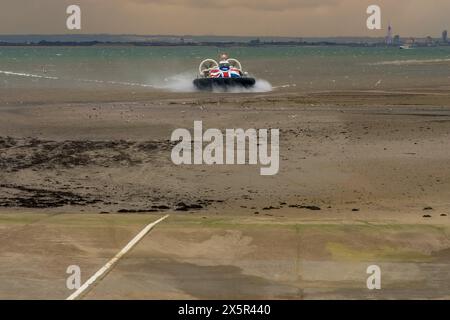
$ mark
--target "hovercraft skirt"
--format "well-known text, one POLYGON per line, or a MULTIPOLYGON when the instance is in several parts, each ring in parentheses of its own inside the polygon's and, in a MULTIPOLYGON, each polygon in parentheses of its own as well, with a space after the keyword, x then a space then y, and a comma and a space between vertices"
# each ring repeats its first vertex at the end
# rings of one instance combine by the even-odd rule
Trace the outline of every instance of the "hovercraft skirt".
POLYGON ((230 88, 250 88, 254 86, 256 82, 254 78, 201 78, 194 80, 194 86, 200 90, 212 90, 216 88, 226 90, 230 88))

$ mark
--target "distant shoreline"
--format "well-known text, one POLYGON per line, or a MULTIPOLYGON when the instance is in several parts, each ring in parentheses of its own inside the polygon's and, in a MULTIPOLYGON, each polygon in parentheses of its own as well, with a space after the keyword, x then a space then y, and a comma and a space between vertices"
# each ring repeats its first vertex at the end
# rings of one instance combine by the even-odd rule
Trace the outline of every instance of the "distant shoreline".
POLYGON ((403 37, 397 36, 392 43, 388 45, 384 37, 269 37, 244 37, 222 36, 190 36, 150 35, 146 36, 140 35, 117 35, 101 34, 37 35, 0 35, 0 46, 29 46, 33 47, 46 46, 78 46, 82 47, 97 46, 124 46, 147 47, 252 47, 279 46, 338 46, 361 47, 399 47, 406 44, 418 47, 424 47, 449 46, 450 42, 446 41, 441 38, 437 38, 403 37))
MULTIPOLYGON (((402 45, 402 43, 390 45, 381 42, 379 43, 342 43, 323 41, 325 42, 297 42, 289 41, 285 42, 281 41, 261 42, 256 43, 248 42, 184 42, 180 43, 166 42, 114 42, 92 41, 69 42, 61 41, 40 41, 38 42, 25 43, 17 42, 0 42, 0 47, 114 47, 171 47, 249 47, 292 46, 302 46, 306 47, 310 46, 321 47, 319 46, 340 47, 366 47, 370 48, 383 47, 398 47, 402 45)), ((414 47, 448 47, 450 44, 438 43, 432 45, 421 43, 417 43, 414 47)))

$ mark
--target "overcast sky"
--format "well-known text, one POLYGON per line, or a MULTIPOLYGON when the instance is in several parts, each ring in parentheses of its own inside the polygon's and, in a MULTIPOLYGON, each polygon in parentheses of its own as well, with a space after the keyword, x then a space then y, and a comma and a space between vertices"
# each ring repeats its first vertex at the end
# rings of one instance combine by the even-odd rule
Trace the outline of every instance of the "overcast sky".
POLYGON ((0 34, 50 34, 73 33, 66 30, 66 7, 70 4, 79 4, 82 9, 82 33, 141 34, 208 35, 290 36, 300 37, 315 36, 383 36, 386 31, 370 31, 366 29, 366 10, 369 4, 379 4, 382 8, 384 29, 390 20, 395 32, 405 36, 422 36, 431 35, 437 38, 444 29, 450 29, 450 0, 76 0, 0 0, 0 34))

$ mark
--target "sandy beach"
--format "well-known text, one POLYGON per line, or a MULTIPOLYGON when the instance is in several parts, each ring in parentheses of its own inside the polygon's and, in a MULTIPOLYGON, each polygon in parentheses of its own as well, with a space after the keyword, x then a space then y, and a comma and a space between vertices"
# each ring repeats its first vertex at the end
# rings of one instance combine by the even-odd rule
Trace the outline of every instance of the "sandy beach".
MULTIPOLYGON (((293 314, 304 315, 310 307, 313 314, 382 315, 398 306, 403 315, 437 312, 441 300, 450 301, 450 0, 420 1, 288 0, 213 1, 185 0, 56 1, 2 0, 0 15, 0 300, 13 300, 12 313, 27 311, 65 316, 47 303, 18 308, 16 302, 27 300, 114 300, 99 307, 99 314, 129 317, 140 305, 151 318, 201 319, 242 318, 291 319, 293 314), (363 301, 363 314, 352 307, 354 301, 363 301), (143 302, 122 304, 120 300, 148 300, 143 302)), ((70 315, 94 315, 80 303, 70 315)))
POLYGON ((305 299, 340 298, 449 298, 450 229, 449 214, 450 175, 448 142, 450 138, 450 95, 446 88, 382 91, 327 91, 302 93, 288 88, 266 93, 238 94, 221 94, 148 92, 142 89, 130 91, 36 90, 2 90, 0 97, 0 252, 0 298, 64 298, 71 293, 65 287, 65 267, 79 263, 86 277, 93 273, 122 247, 146 224, 165 214, 172 216, 157 228, 90 293, 86 298, 186 298, 190 299, 269 298, 305 299), (193 129, 194 120, 201 120, 207 128, 280 128, 280 172, 274 176, 260 176, 257 166, 175 166, 170 159, 172 131, 177 128, 193 129), (385 291, 373 292, 365 288, 365 267, 379 263, 386 271, 385 291), (200 278, 207 286, 199 285, 200 278))

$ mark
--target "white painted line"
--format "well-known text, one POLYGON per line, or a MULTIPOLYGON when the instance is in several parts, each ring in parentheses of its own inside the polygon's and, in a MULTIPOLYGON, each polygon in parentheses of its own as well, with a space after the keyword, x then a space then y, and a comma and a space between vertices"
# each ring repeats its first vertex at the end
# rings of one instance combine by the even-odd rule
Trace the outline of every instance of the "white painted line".
POLYGON ((66 300, 75 300, 86 294, 88 289, 98 280, 104 277, 123 256, 129 251, 146 235, 159 223, 169 217, 169 215, 167 215, 148 225, 138 234, 118 253, 100 269, 79 288, 73 294, 69 296, 66 300))

